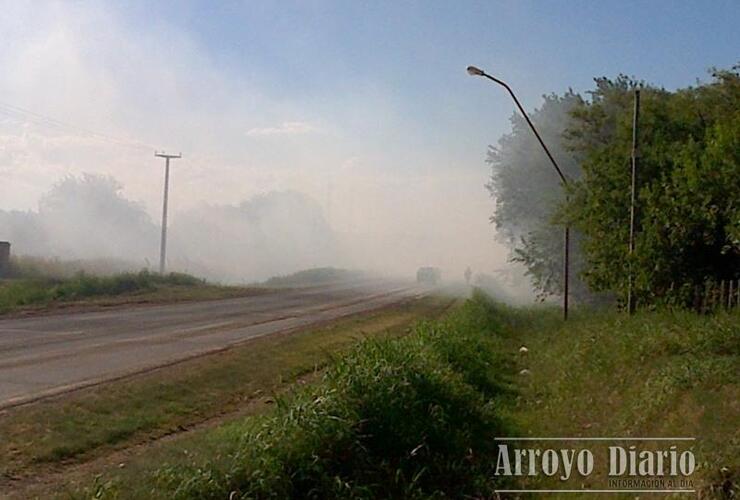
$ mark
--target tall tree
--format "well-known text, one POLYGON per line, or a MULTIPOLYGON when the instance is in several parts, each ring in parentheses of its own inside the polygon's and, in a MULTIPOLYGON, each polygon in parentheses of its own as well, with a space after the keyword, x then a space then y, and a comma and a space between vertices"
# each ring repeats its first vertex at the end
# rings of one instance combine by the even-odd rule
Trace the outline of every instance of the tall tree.
MULTIPOLYGON (((565 192, 558 175, 523 117, 515 113, 511 119, 512 131, 499 139, 497 146, 489 146, 487 160, 493 170, 487 187, 495 201, 495 210, 491 218, 499 240, 510 248, 512 260, 523 264, 539 296, 561 295, 563 290, 563 220, 556 216, 557 208, 565 201, 565 192)), ((574 180, 580 177, 579 154, 568 149, 563 134, 570 124, 572 111, 582 105, 582 98, 572 91, 560 96, 554 94, 545 96, 542 106, 531 113, 530 118, 568 179, 574 180)), ((582 261, 579 249, 580 236, 574 232, 571 245, 572 293, 576 298, 585 298, 588 290, 578 276, 582 261)))
POLYGON ((573 112, 574 119, 568 133, 571 148, 582 160, 583 175, 573 186, 567 213, 584 235, 583 247, 586 258, 585 279, 594 290, 612 290, 625 297, 629 268, 634 272, 637 299, 644 304, 661 299, 689 303, 695 288, 708 280, 737 279, 740 275, 740 93, 740 75, 736 67, 728 71, 715 71, 711 82, 673 92, 653 87, 623 76, 613 80, 598 78, 590 100, 581 102, 573 112), (628 252, 630 185, 630 157, 632 126, 633 90, 641 87, 639 188, 637 202, 639 213, 636 251, 631 258, 628 252))

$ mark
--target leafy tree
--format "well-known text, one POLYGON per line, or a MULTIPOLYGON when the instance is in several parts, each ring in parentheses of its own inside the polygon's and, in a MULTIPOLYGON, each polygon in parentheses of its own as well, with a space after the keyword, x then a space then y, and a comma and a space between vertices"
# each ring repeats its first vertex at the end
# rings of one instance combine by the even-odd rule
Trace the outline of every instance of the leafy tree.
POLYGON ((622 76, 614 80, 599 78, 589 101, 581 101, 573 113, 574 120, 567 134, 572 150, 581 159, 583 175, 572 187, 570 201, 563 215, 574 221, 584 235, 583 248, 586 260, 584 276, 588 284, 596 290, 612 290, 625 297, 630 267, 635 274, 635 292, 643 305, 661 299, 689 304, 695 288, 710 280, 737 279, 740 275, 740 77, 736 66, 731 71, 714 71, 712 82, 671 92, 622 76), (630 258, 628 251, 630 184, 630 158, 634 91, 641 88, 639 192, 637 202, 639 214, 635 254, 630 258))
MULTIPOLYGON (((563 221, 555 217, 557 207, 564 202, 565 194, 558 175, 523 117, 515 113, 511 119, 512 131, 499 139, 497 146, 489 146, 487 160, 493 170, 487 187, 495 201, 495 210, 490 221, 495 224, 498 239, 510 248, 512 260, 523 264, 540 298, 563 293, 563 221)), ((566 177, 572 180, 580 177, 579 153, 568 150, 562 134, 571 122, 570 112, 582 106, 581 96, 569 91, 564 96, 546 95, 541 108, 534 110, 530 117, 566 177)), ((587 289, 577 276, 582 261, 579 249, 580 235, 571 230, 571 293, 578 298, 587 297, 587 289)))

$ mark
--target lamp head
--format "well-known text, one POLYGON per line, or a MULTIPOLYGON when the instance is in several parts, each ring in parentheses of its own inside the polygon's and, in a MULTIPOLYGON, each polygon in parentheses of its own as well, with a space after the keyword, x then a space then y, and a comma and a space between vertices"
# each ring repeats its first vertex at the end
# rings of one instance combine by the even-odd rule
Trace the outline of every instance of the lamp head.
POLYGON ((468 66, 467 69, 468 74, 472 76, 483 76, 484 74, 483 70, 480 69, 474 66, 468 66))

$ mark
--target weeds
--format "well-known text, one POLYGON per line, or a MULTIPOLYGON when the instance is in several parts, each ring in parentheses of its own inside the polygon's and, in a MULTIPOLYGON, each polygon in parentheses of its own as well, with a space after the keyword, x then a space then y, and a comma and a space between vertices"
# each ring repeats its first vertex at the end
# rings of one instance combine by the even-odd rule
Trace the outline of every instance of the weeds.
POLYGON ((163 286, 172 286, 193 287, 203 285, 204 281, 186 274, 176 273, 161 275, 143 270, 137 273, 123 273, 110 276, 97 276, 80 272, 68 278, 36 277, 10 280, 0 285, 0 313, 6 312, 21 306, 46 305, 56 302, 68 302, 97 297, 112 297, 128 294, 151 291, 163 286))
POLYGON ((503 390, 501 381, 507 378, 500 370, 503 365, 493 334, 497 323, 478 315, 487 308, 481 295, 439 323, 423 322, 404 338, 367 339, 335 362, 318 384, 300 389, 279 401, 273 413, 236 422, 212 432, 210 440, 214 447, 205 459, 167 465, 156 471, 140 492, 126 488, 126 495, 145 495, 163 498, 438 498, 489 495, 493 487, 490 467, 494 451, 493 436, 504 431, 496 413, 495 396, 503 390))
MULTIPOLYGON (((711 498, 724 498, 737 492, 738 357, 740 350, 738 314, 723 313, 708 317, 678 310, 642 311, 632 317, 609 311, 578 311, 564 324, 557 310, 542 308, 508 309, 477 293, 472 299, 442 320, 420 322, 406 338, 367 340, 332 365, 318 384, 302 388, 279 400, 275 411, 267 415, 239 420, 210 431, 190 448, 178 450, 180 458, 159 466, 136 485, 113 481, 105 483, 105 497, 125 498, 458 498, 488 498, 497 484, 493 474, 493 436, 695 436, 693 448, 700 466, 694 479, 698 491, 711 498), (526 367, 527 375, 515 375, 526 367)), ((549 478, 524 478, 515 483, 517 487, 563 487, 548 483, 549 478)), ((578 486, 586 488, 605 480, 599 470, 578 486)))
POLYGON ((271 287, 316 286, 345 281, 355 280, 367 277, 366 274, 360 271, 355 271, 330 267, 325 267, 321 268, 315 268, 299 271, 288 275, 272 277, 262 283, 262 286, 271 287))

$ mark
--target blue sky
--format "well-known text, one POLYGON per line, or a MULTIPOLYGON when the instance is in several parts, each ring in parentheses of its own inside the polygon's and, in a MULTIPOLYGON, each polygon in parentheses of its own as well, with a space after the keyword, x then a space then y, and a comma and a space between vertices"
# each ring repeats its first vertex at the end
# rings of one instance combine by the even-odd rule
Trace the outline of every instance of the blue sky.
POLYGON ((315 197, 338 232, 358 234, 358 245, 377 255, 404 237, 411 255, 424 248, 431 261, 466 263, 491 270, 505 261, 506 252, 496 245, 488 218, 494 205, 484 188, 489 172, 484 153, 507 130, 514 105, 502 89, 466 74, 465 67, 474 63, 510 83, 527 109, 539 106, 543 93, 588 90, 594 77, 625 73, 668 88, 687 86, 707 77, 710 66, 728 67, 740 61, 740 2, 734 1, 435 1, 272 1, 220 2, 170 1, 24 2, 1 0, 0 101, 77 126, 59 129, 12 112, 0 115, 0 209, 33 209, 44 192, 63 176, 89 172, 113 176, 122 183, 124 195, 143 204, 156 220, 161 198, 160 164, 153 157, 153 148, 167 148, 184 153, 173 176, 173 213, 201 203, 235 204, 265 191, 295 189, 315 197), (80 129, 98 131, 94 137, 80 129))
MULTIPOLYGON (((217 64, 267 92, 273 99, 327 109, 346 104, 339 96, 351 96, 359 89, 375 88, 398 112, 396 126, 406 126, 404 144, 464 153, 467 148, 480 150, 507 127, 501 118, 512 108, 507 96, 499 90, 471 80, 462 69, 472 62, 507 80, 528 106, 536 106, 542 93, 561 92, 570 87, 580 91, 590 89, 593 76, 613 76, 622 72, 668 88, 685 86, 705 77, 710 66, 728 67, 740 60, 740 2, 633 1, 605 2, 572 0, 529 2, 512 1, 338 2, 160 2, 153 13, 143 4, 127 17, 132 25, 152 18, 190 34, 217 64)), ((393 128, 391 141, 397 140, 399 131, 393 128)))

